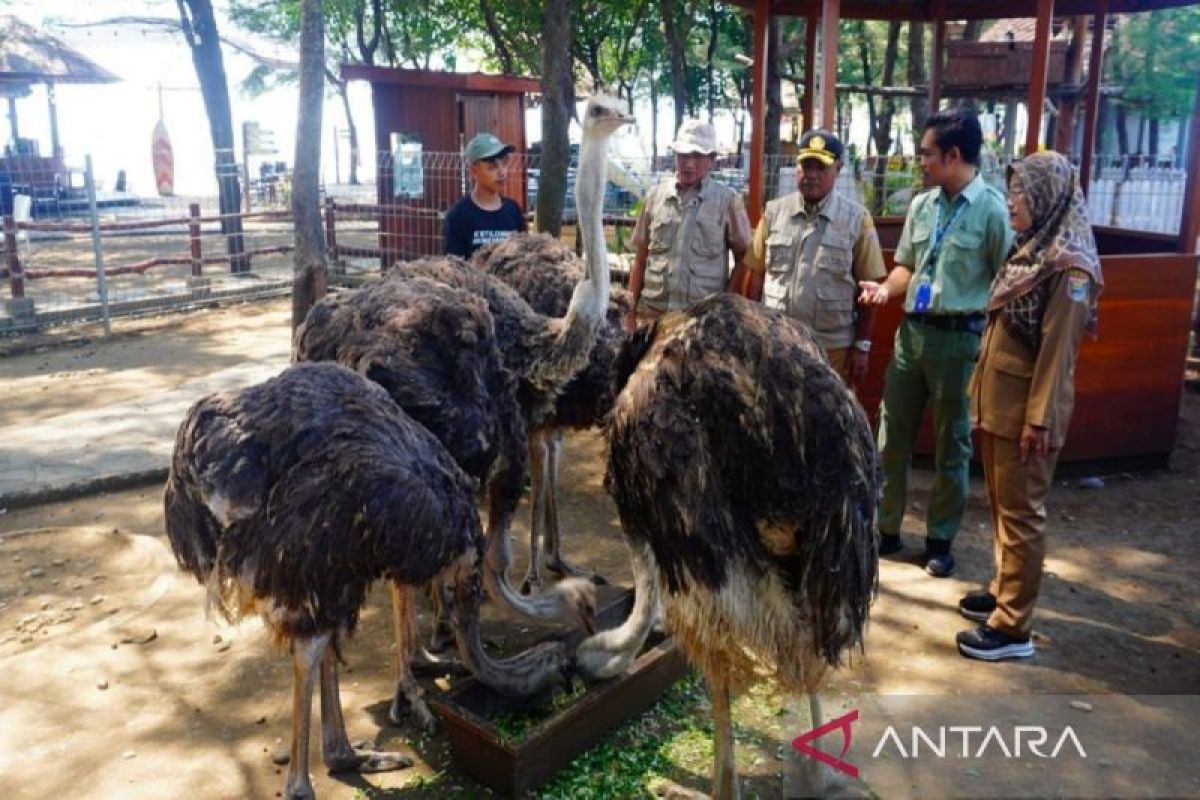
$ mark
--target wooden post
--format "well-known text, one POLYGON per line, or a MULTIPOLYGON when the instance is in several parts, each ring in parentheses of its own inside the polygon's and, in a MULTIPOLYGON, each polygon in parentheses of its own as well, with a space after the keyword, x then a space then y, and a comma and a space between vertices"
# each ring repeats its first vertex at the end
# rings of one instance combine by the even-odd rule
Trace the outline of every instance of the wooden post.
POLYGON ((4 236, 7 255, 7 267, 9 272, 11 296, 14 300, 25 296, 23 271, 17 247, 17 229, 14 217, 10 214, 4 216, 4 236))
MULTIPOLYGON (((1187 174, 1178 248, 1181 253, 1198 254, 1197 239, 1200 235, 1200 70, 1197 70, 1197 89, 1189 129, 1189 143, 1186 166, 1187 174)), ((1200 335, 1200 316, 1198 316, 1197 331, 1200 335)))
POLYGON ((766 116, 767 44, 767 30, 770 0, 756 0, 754 15, 754 46, 751 105, 752 109, 751 150, 749 170, 749 183, 747 203, 747 212, 752 225, 757 225, 763 207, 765 138, 766 134, 763 123, 766 116))
POLYGON ((806 131, 818 127, 814 114, 814 109, 816 86, 816 62, 818 19, 815 14, 809 14, 806 19, 806 24, 804 80, 804 92, 801 102, 801 108, 806 131))
POLYGON ((326 196, 324 203, 324 225, 327 255, 328 261, 336 263, 338 259, 336 235, 335 202, 332 197, 326 196))
POLYGON ((821 22, 822 26, 821 39, 822 66, 821 71, 821 103, 820 126, 832 131, 835 130, 838 39, 840 16, 840 0, 822 0, 821 22))
POLYGON ((190 203, 189 208, 189 230, 191 265, 191 276, 196 277, 201 277, 203 263, 202 259, 201 238, 200 207, 199 203, 190 203))
POLYGON ((1099 89, 1103 65, 1103 54, 1106 20, 1106 2, 1102 2, 1100 8, 1092 17, 1092 38, 1088 66, 1087 84, 1085 100, 1085 117, 1079 177, 1080 184, 1085 196, 1089 191, 1093 168, 1093 160, 1096 147, 1099 106, 1099 89))
MULTIPOLYGON (((1072 153, 1074 137, 1075 123, 1080 96, 1077 89, 1072 95, 1061 100, 1055 127, 1054 149, 1070 157, 1072 153)), ((1068 54, 1066 69, 1066 83, 1077 88, 1082 76, 1083 56, 1082 51, 1087 32, 1088 18, 1082 14, 1074 18, 1071 49, 1068 54)))
POLYGON ((1050 46, 1050 37, 1054 6, 1054 0, 1037 0, 1037 14, 1033 52, 1033 58, 1028 99, 1028 125, 1025 151, 1026 155, 1037 152, 1040 144, 1043 107, 1045 102, 1050 46))
POLYGON ((929 87, 929 98, 930 114, 937 114, 942 91, 944 56, 946 37, 946 24, 939 11, 935 24, 932 48, 929 87))
POLYGON ((56 103, 55 86, 53 82, 47 82, 46 85, 50 130, 51 144, 51 155, 55 158, 61 158, 63 154, 63 150, 60 140, 56 103))

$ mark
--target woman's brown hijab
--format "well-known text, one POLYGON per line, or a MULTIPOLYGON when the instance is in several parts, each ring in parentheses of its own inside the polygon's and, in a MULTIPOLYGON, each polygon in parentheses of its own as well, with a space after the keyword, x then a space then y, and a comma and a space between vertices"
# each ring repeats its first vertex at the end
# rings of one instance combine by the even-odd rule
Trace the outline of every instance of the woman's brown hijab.
POLYGON ((1008 170, 1009 190, 1023 192, 1032 218, 1031 228, 1017 235, 1007 262, 993 281, 988 304, 989 314, 1001 313, 1008 332, 1035 351, 1040 345, 1042 320, 1049 295, 1049 278, 1069 269, 1081 270, 1089 275, 1093 283, 1089 296, 1091 314, 1086 329, 1094 335, 1097 329, 1097 301, 1103 287, 1103 278, 1085 200, 1076 180, 1075 172, 1067 159, 1057 152, 1047 151, 1031 155, 1012 164, 1008 170))

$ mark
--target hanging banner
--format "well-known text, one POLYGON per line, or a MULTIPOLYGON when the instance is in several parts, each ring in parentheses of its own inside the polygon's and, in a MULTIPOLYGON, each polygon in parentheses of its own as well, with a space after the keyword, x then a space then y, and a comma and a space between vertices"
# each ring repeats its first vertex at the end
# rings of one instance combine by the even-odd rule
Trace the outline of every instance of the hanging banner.
POLYGON ((156 124, 153 135, 152 151, 153 165, 157 190, 160 196, 172 196, 174 192, 174 167, 173 152, 167 130, 161 118, 156 124))

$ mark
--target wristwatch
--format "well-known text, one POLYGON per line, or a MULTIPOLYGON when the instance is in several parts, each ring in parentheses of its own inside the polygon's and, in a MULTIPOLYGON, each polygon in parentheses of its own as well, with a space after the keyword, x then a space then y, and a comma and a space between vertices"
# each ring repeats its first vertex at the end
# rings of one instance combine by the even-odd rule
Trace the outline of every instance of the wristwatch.
POLYGON ((856 340, 853 344, 854 349, 858 350, 864 353, 869 353, 871 346, 871 340, 856 340))

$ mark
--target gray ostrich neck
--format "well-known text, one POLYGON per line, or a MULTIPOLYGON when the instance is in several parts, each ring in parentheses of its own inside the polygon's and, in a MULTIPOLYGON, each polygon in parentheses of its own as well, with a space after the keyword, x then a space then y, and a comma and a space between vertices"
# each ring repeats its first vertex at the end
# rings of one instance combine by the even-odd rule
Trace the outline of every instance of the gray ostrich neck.
POLYGON ((586 263, 586 276, 593 286, 593 292, 586 307, 576 309, 577 313, 589 318, 598 324, 604 317, 609 297, 609 274, 603 226, 602 210, 606 178, 608 136, 585 135, 580 149, 580 161, 576 184, 576 204, 579 216, 579 230, 583 240, 586 263))
POLYGON ((610 281, 601 214, 602 195, 605 183, 607 136, 585 133, 576 183, 576 202, 579 215, 579 233, 584 236, 586 262, 584 278, 576 285, 565 318, 550 328, 554 336, 537 360, 530 366, 524 377, 547 396, 557 394, 586 365, 600 325, 604 322, 609 299, 610 281))

